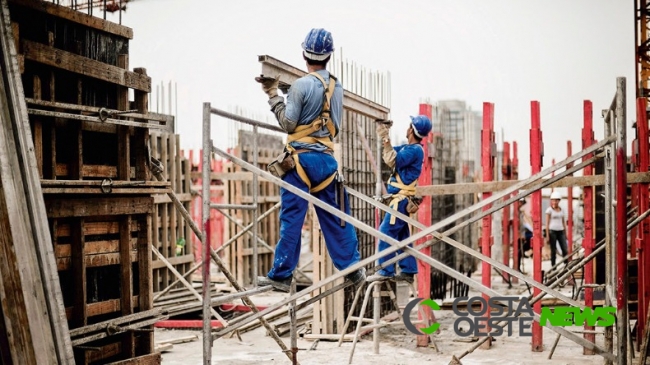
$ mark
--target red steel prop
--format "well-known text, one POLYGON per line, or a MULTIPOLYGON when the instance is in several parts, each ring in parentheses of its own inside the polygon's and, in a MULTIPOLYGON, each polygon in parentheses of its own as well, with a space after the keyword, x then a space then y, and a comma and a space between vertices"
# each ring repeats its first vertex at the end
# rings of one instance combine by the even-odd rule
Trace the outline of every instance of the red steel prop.
MULTIPOLYGON (((418 180, 420 186, 432 185, 432 165, 433 159, 430 155, 428 149, 433 137, 431 132, 423 142, 424 156, 424 161, 421 174, 418 180)), ((429 298, 431 291, 431 266, 418 260, 418 295, 423 298, 429 298)), ((426 226, 430 226, 432 222, 431 207, 431 196, 425 196, 418 211, 418 221, 426 226)), ((418 312, 419 318, 422 322, 416 326, 419 328, 425 328, 431 325, 435 319, 433 312, 428 306, 422 306, 418 312)), ((432 105, 428 104, 419 104, 419 115, 426 115, 429 119, 433 121, 432 114, 432 105)), ((417 339, 417 347, 426 347, 429 343, 429 335, 420 335, 417 339)), ((428 256, 431 256, 431 246, 421 249, 422 253, 428 256)), ((427 241, 426 237, 417 241, 417 244, 421 244, 427 241)))
MULTIPOLYGON (((537 190, 532 195, 531 203, 533 226, 533 278, 535 281, 542 282, 542 275, 541 270, 542 262, 541 258, 542 254, 542 232, 541 209, 542 200, 541 191, 537 190)), ((541 172, 543 153, 542 132, 540 128, 540 103, 537 101, 531 101, 531 118, 530 141, 530 150, 531 172, 533 175, 541 172)), ((532 352, 543 352, 543 347, 542 328, 537 322, 533 322, 532 335, 532 352)), ((534 313, 541 314, 541 301, 537 301, 534 305, 534 313)), ((540 295, 540 290, 535 287, 533 296, 540 295)))
MULTIPOLYGON (((494 103, 484 102, 483 108, 482 151, 483 182, 489 182, 493 180, 493 176, 495 161, 495 152, 496 148, 495 144, 494 123, 494 103)), ((490 214, 482 219, 481 253, 489 257, 491 256, 492 234, 492 218, 490 214)), ((491 288, 491 265, 484 261, 482 263, 482 284, 486 287, 491 288)), ((491 339, 482 344, 482 348, 489 348, 491 345, 491 339)), ((489 192, 483 192, 483 199, 489 198, 492 194, 489 192)), ((486 322, 483 327, 485 332, 489 332, 490 329, 486 322)), ((492 205, 486 205, 483 209, 484 211, 489 209, 492 205)), ((486 301, 490 298, 483 293, 483 297, 486 301)), ((490 317, 489 309, 484 316, 490 317)))
MULTIPOLYGON (((593 252, 595 243, 594 239, 593 222, 594 207, 593 196, 594 188, 591 186, 585 186, 583 190, 584 241, 583 239, 584 256, 587 257, 593 252)), ((583 119, 582 140, 582 148, 584 149, 595 143, 593 128, 593 106, 591 101, 585 100, 583 104, 584 115, 583 119)), ((593 260, 586 263, 584 267, 584 284, 588 286, 584 290, 585 306, 593 309, 593 289, 588 287, 594 281, 593 260)), ((583 173, 584 176, 589 176, 593 174, 593 168, 591 164, 584 168, 583 173)), ((585 333, 584 338, 589 341, 595 343, 595 333, 585 333)), ((583 354, 588 355, 594 354, 592 350, 583 347, 583 354)), ((584 328, 587 331, 593 331, 595 327, 586 325, 584 328)), ((590 160, 592 153, 583 157, 582 161, 590 160)))

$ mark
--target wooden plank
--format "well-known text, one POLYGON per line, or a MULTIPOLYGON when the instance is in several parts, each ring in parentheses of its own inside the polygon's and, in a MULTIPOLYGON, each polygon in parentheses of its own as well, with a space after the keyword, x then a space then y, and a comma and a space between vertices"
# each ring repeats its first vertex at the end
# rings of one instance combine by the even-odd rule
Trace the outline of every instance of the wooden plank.
POLYGON ((122 352, 122 348, 121 343, 117 342, 118 343, 107 344, 109 345, 100 346, 100 349, 97 351, 85 351, 85 357, 84 355, 85 364, 90 364, 98 361, 104 359, 112 357, 118 355, 122 352))
MULTIPOLYGON (((95 177, 114 178, 118 178, 117 170, 117 166, 95 165, 82 165, 81 170, 81 176, 86 177, 95 177)), ((74 167, 59 162, 56 166, 56 176, 60 176, 63 177, 68 176, 72 177, 74 173, 74 167)))
MULTIPOLYGON (((36 363, 36 355, 33 348, 29 345, 32 341, 30 328, 24 328, 23 323, 29 323, 28 315, 25 305, 25 299, 21 289, 19 269, 12 245, 16 243, 13 239, 9 220, 10 212, 4 200, 0 199, 0 287, 4 296, 0 302, 3 316, 1 323, 4 331, 13 336, 0 336, 1 338, 6 339, 8 348, 4 348, 3 352, 8 351, 10 355, 2 355, 9 357, 9 364, 13 359, 23 359, 28 363, 36 363), (4 295, 4 293, 16 293, 13 295, 4 295), (7 324, 6 318, 12 319, 7 324)), ((26 242, 20 242, 26 244, 27 238, 18 238, 26 242)), ((0 151, 0 158, 5 153, 5 151, 0 151)), ((0 166, 0 171, 4 170, 4 166, 0 166)))
MULTIPOLYGON (((20 34, 19 24, 15 22, 12 22, 11 24, 14 40, 14 45, 16 50, 20 50, 19 46, 20 34)), ((25 70, 24 63, 24 57, 22 54, 18 54, 17 53, 16 58, 18 64, 19 74, 23 74, 25 70)))
POLYGON ((151 213, 153 208, 153 198, 149 197, 115 197, 111 198, 73 199, 68 199, 64 201, 57 199, 46 199, 46 211, 49 218, 80 217, 103 215, 116 215, 139 214, 151 213))
POLYGON ((57 5, 53 3, 37 0, 9 0, 10 3, 22 6, 29 8, 52 15, 56 17, 65 19, 75 23, 81 24, 85 26, 103 31, 107 33, 116 35, 133 40, 133 31, 131 28, 96 17, 85 14, 81 12, 70 9, 66 7, 57 5))
POLYGON ((130 359, 116 362, 107 363, 107 365, 158 365, 162 362, 161 352, 156 352, 151 354, 145 355, 130 359))
POLYGON ((46 45, 24 39, 22 42, 22 47, 25 58, 46 65, 69 71, 73 73, 93 78, 142 91, 147 92, 151 92, 151 79, 147 76, 130 71, 82 56, 46 45))
MULTIPOLYGON (((92 255, 108 253, 116 253, 120 252, 121 244, 119 238, 114 240, 107 240, 84 242, 84 246, 83 255, 92 255)), ((55 255, 57 258, 72 257, 75 252, 75 248, 69 244, 59 244, 55 246, 55 255)), ((137 238, 132 238, 126 243, 131 246, 131 250, 135 251, 137 247, 137 238)))
MULTIPOLYGON (((36 117, 32 122, 33 127, 34 149, 39 175, 42 180, 43 177, 43 126, 41 121, 36 117)), ((33 95, 34 99, 41 99, 41 86, 42 88, 40 77, 37 75, 33 75, 33 95)))
MULTIPOLYGON (((148 151, 147 147, 149 143, 150 138, 148 129, 136 129, 134 137, 135 142, 136 168, 135 175, 136 179, 149 180, 149 166, 150 164, 148 151)), ((146 114, 148 113, 148 95, 145 91, 135 90, 134 93, 134 98, 135 106, 139 113, 146 114)), ((135 68, 134 72, 146 77, 147 73, 145 68, 135 68)))
MULTIPOLYGON (((119 253, 102 253, 104 254, 88 255, 84 258, 86 267, 97 267, 113 265, 117 265, 121 262, 119 253)), ((68 270, 72 267, 71 262, 71 258, 67 257, 63 257, 61 258, 57 258, 56 261, 58 271, 68 270)), ((137 262, 137 252, 132 252, 131 257, 131 262, 137 262)))
MULTIPOLYGON (((422 196, 435 195, 446 195, 469 194, 487 192, 496 192, 507 188, 520 182, 515 180, 508 180, 506 181, 470 183, 439 185, 421 186, 416 188, 418 194, 422 196)), ((593 175, 589 176, 569 176, 549 185, 548 187, 589 186, 597 186, 604 185, 604 175, 593 175)), ((628 173, 627 178, 628 184, 637 183, 646 183, 650 182, 650 173, 628 173)), ((526 186, 521 189, 526 190, 526 186)), ((543 181, 548 179, 541 179, 543 181)))
POLYGON ((74 141, 70 147, 71 149, 71 161, 67 164, 69 176, 73 180, 80 180, 84 177, 83 150, 83 133, 79 124, 75 125, 70 125, 72 135, 75 136, 74 141))
MULTIPOLYGON (((86 304, 86 309, 85 309, 88 318, 94 317, 96 316, 119 312, 121 309, 121 299, 112 299, 110 300, 86 304)), ((73 307, 66 307, 65 312, 68 319, 72 318, 73 313, 77 310, 73 307)), ((132 305, 135 309, 138 305, 139 296, 132 296, 132 305)))
MULTIPOLYGON (((121 219, 120 224, 120 230, 119 249, 121 262, 120 267, 121 276, 120 279, 121 289, 120 293, 121 305, 121 315, 129 315, 134 313, 132 302, 133 290, 132 281, 133 283, 133 275, 131 262, 129 260, 133 246, 131 242, 131 233, 130 229, 131 221, 131 216, 126 216, 121 219)), ((123 346, 124 354, 129 357, 135 356, 135 339, 134 334, 131 330, 123 335, 123 346)))
MULTIPOLYGON (((142 311, 153 309, 153 286, 151 273, 152 269, 151 238, 151 227, 152 217, 148 213, 141 221, 141 229, 138 235, 138 256, 137 254, 139 277, 139 310, 142 311)), ((142 353, 149 353, 153 352, 154 346, 154 337, 153 332, 142 332, 139 351, 142 353)), ((146 328, 152 329, 152 325, 146 328)))
MULTIPOLYGON (((165 257, 170 257, 170 249, 171 245, 169 241, 170 237, 169 216, 169 205, 167 204, 158 206, 161 221, 162 233, 160 245, 161 244, 160 252, 165 257)), ((169 141, 168 134, 160 134, 160 146, 161 156, 160 160, 165 168, 163 172, 163 177, 165 181, 169 181, 169 177, 170 173, 169 169, 170 165, 168 151, 169 153, 169 141)), ((166 270, 161 272, 161 278, 162 282, 165 287, 171 283, 170 273, 166 270)))
MULTIPOLYGON (((159 204, 163 204, 172 203, 171 199, 169 198, 168 194, 164 193, 166 194, 159 194, 153 195, 154 200, 154 204, 158 205, 159 204)), ((179 201, 184 202, 191 202, 192 200, 192 195, 189 193, 181 193, 176 195, 179 201)))
MULTIPOLYGON (((192 253, 189 253, 189 254, 167 258, 170 264, 171 264, 176 267, 177 266, 182 264, 191 263, 194 261, 194 257, 192 253)), ((152 269, 156 270, 157 269, 166 268, 166 265, 160 260, 153 260, 152 263, 152 269)))
MULTIPOLYGON (((119 180, 130 180, 130 138, 129 127, 125 126, 118 126, 117 140, 118 144, 118 161, 117 172, 119 180)), ((123 111, 128 109, 128 88, 122 87, 118 87, 117 104, 117 109, 123 111)), ((122 54, 118 56, 118 66, 124 69, 128 69, 128 55, 122 54)))
POLYGON ((24 98, 25 93, 19 67, 16 61, 17 51, 10 21, 8 2, 1 0, 0 5, 0 63, 2 88, 0 97, 3 101, 0 125, 0 190, 0 221, 1 281, 3 296, 0 304, 2 311, 2 321, 7 328, 11 359, 12 363, 47 364, 65 364, 74 363, 59 281, 55 264, 48 222, 44 207, 33 143, 24 98), (23 348, 20 354, 12 350, 23 348))
MULTIPOLYGON (((73 292, 73 305, 80 310, 75 312, 71 322, 73 327, 82 327, 88 324, 87 320, 86 305, 87 292, 86 275, 86 269, 84 255, 86 247, 85 242, 85 236, 83 235, 84 219, 82 218, 72 223, 72 241, 71 245, 67 245, 70 249, 69 255, 71 258, 74 286, 75 290, 73 292)), ((64 245, 56 245, 57 249, 64 245)))
MULTIPOLYGON (((90 235, 100 235, 115 234, 120 232, 119 221, 113 221, 91 222, 85 221, 83 228, 83 235, 87 236, 90 235)), ((56 230, 53 231, 55 237, 65 237, 70 236, 70 224, 57 224, 56 230)), ((130 231, 134 232, 138 231, 138 226, 137 222, 132 220, 131 222, 130 231)))
MULTIPOLYGON (((187 212, 191 212, 191 202, 193 198, 190 193, 191 187, 191 180, 190 176, 191 166, 191 162, 187 159, 185 159, 184 166, 184 186, 182 196, 188 193, 189 197, 189 201, 183 201, 185 208, 187 212)), ((185 252, 189 254, 193 254, 194 250, 193 241, 194 234, 191 230, 190 222, 183 219, 184 223, 184 236, 186 241, 185 246, 185 252)))
MULTIPOLYGON (((170 170, 170 181, 172 185, 172 191, 178 192, 179 188, 178 183, 178 179, 180 175, 178 159, 178 147, 176 143, 177 136, 172 134, 173 135, 169 135, 170 149, 170 154, 169 158, 171 167, 170 170)), ((176 255, 176 245, 178 241, 178 216, 177 211, 173 204, 167 204, 169 210, 170 218, 170 252, 168 253, 168 257, 172 257, 176 255)), ((182 266, 176 268, 181 274, 185 274, 182 266)))

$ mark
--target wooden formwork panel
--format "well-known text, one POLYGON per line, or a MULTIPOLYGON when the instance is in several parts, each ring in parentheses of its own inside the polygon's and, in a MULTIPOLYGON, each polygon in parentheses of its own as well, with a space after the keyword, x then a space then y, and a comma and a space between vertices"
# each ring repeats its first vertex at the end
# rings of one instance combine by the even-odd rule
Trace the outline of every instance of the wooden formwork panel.
POLYGON ((147 94, 150 90, 151 80, 144 69, 128 70, 128 37, 113 28, 109 22, 97 23, 95 18, 39 1, 15 0, 10 2, 12 23, 21 67, 22 77, 39 173, 44 182, 44 193, 93 193, 104 194, 108 191, 124 193, 150 193, 143 191, 159 185, 149 182, 147 151, 149 128, 164 125, 172 121, 171 117, 147 113, 147 94), (110 186, 114 181, 138 180, 139 184, 122 184, 119 188, 110 186), (106 114, 100 118, 100 110, 111 113, 119 111, 134 110, 136 114, 106 114), (103 181, 108 187, 101 189, 99 184, 84 184, 79 181, 103 181), (129 101, 129 89, 134 89, 134 101, 129 101))
MULTIPOLYGON (((317 334, 333 334, 340 333, 344 324, 347 311, 341 310, 344 308, 345 294, 343 291, 338 291, 314 303, 313 310, 313 316, 312 333, 317 334)), ((311 213, 311 230, 313 262, 313 280, 316 282, 323 280, 335 273, 335 269, 327 251, 324 239, 314 210, 310 207, 311 213)), ((345 279, 340 279, 325 286, 314 292, 314 296, 326 291, 339 284, 345 279)))
MULTIPOLYGON (((152 309, 152 298, 150 238, 151 217, 154 201, 152 197, 142 196, 127 196, 107 198, 85 197, 63 199, 58 195, 46 195, 45 202, 68 322, 71 329, 152 309)), ((80 364, 104 363, 110 358, 121 360, 152 353, 153 337, 151 331, 123 334, 88 343, 74 348, 76 362, 80 364), (114 343, 119 343, 120 352, 105 351, 98 354, 87 348, 100 347, 114 343)))
MULTIPOLYGON (((148 112, 147 98, 151 88, 151 80, 144 69, 129 69, 129 42, 133 32, 128 28, 44 1, 30 0, 9 0, 12 26, 34 146, 37 167, 40 177, 69 327, 82 332, 90 324, 136 314, 152 309, 152 259, 151 250, 154 204, 171 205, 159 195, 173 187, 189 192, 189 179, 182 181, 182 163, 175 159, 171 180, 164 182, 152 181, 149 171, 149 129, 170 129, 173 117, 148 112), (133 101, 128 97, 132 89, 133 101)), ((74 346, 76 364, 111 363, 160 363, 160 356, 153 353, 153 334, 150 326, 141 331, 132 331, 74 346)), ((177 220, 171 227, 181 227, 183 222, 177 220)), ((176 228, 176 236, 185 234, 176 228)))
MULTIPOLYGON (((253 239, 251 234, 244 234, 226 248, 225 260, 231 271, 241 285, 248 285, 252 283, 253 267, 253 239)), ((279 210, 276 209, 258 223, 258 237, 266 243, 271 250, 258 243, 258 275, 264 275, 271 269, 273 261, 273 251, 279 238, 279 210)), ((281 137, 261 134, 258 137, 258 149, 257 166, 265 170, 270 162, 282 152, 284 145, 281 137)), ((253 188, 252 179, 227 180, 227 186, 224 200, 230 204, 253 204, 253 188)), ((273 183, 259 179, 258 188, 258 216, 263 214, 274 207, 280 200, 279 187, 273 183)), ((231 210, 224 211, 236 221, 227 220, 225 227, 225 242, 241 233, 243 228, 254 222, 252 210, 231 210)), ((233 152, 249 163, 253 163, 253 137, 251 132, 239 131, 239 140, 237 148, 233 152)), ((239 173, 246 171, 234 164, 226 164, 223 169, 227 173, 239 173)))
MULTIPOLYGON (((189 224, 176 208, 167 194, 156 194, 154 198, 154 203, 152 227, 152 243, 158 250, 174 267, 181 275, 189 271, 194 261, 194 256, 191 235, 193 235, 189 224)), ((191 191, 191 169, 190 162, 182 155, 180 147, 180 135, 152 132, 150 139, 150 146, 151 156, 162 162, 164 180, 170 183, 170 189, 174 192, 185 208, 189 212, 192 198, 191 191)), ((158 292, 163 290, 177 279, 162 261, 156 258, 153 262, 153 291, 158 292)))

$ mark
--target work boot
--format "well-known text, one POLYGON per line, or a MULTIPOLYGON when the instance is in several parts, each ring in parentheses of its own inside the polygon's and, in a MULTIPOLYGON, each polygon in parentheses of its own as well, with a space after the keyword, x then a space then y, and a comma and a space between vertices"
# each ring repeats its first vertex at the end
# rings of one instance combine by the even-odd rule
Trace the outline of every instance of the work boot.
POLYGON ((378 272, 366 278, 366 281, 369 282, 382 281, 391 280, 395 277, 393 276, 387 276, 378 272))
POLYGON ((366 274, 365 276, 366 271, 363 267, 345 276, 346 281, 349 281, 353 283, 353 285, 355 292, 362 286, 366 279, 366 274))
POLYGON ((411 284, 414 282, 414 274, 408 273, 401 273, 397 275, 394 278, 395 281, 402 281, 411 284))
POLYGON ((258 277, 257 283, 258 287, 271 286, 278 291, 287 293, 290 292, 290 288, 292 277, 287 278, 282 280, 274 280, 266 276, 263 277, 258 277))

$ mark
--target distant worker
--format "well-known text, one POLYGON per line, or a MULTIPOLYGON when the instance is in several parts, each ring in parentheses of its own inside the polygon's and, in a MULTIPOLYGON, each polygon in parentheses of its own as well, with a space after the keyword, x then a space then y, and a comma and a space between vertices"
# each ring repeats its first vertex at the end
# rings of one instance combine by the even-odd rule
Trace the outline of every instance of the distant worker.
POLYGON ((559 205, 562 196, 556 191, 551 194, 550 201, 550 206, 546 211, 546 230, 547 234, 546 239, 550 245, 551 253, 551 263, 554 267, 556 263, 556 257, 557 245, 558 243, 563 257, 569 254, 568 253, 566 238, 566 226, 565 217, 562 209, 559 205))
POLYGON ((529 213, 529 208, 527 205, 526 207, 527 201, 524 197, 520 201, 519 209, 520 219, 520 231, 523 236, 518 238, 519 244, 518 254, 519 258, 519 267, 517 268, 521 273, 528 274, 522 269, 523 263, 523 258, 528 258, 532 257, 533 252, 531 244, 533 233, 533 226, 532 219, 529 213))
MULTIPOLYGON (((403 214, 408 215, 416 212, 420 202, 415 196, 415 189, 421 172, 424 159, 424 151, 421 143, 432 129, 432 124, 428 116, 421 115, 411 118, 411 123, 408 128, 406 135, 408 144, 392 147, 389 137, 390 125, 378 123, 377 128, 377 133, 383 144, 382 159, 393 171, 387 183, 387 191, 389 196, 386 200, 390 208, 394 209, 403 214)), ((414 282, 414 276, 418 271, 415 258, 409 255, 398 262, 400 273, 396 276, 394 264, 381 269, 367 278, 368 282, 392 279, 398 281, 405 281, 410 283, 414 282)), ((407 223, 387 212, 380 226, 381 232, 399 241, 407 239, 411 234, 407 223)), ((399 250, 381 258, 377 260, 380 265, 403 252, 399 250)), ((392 245, 380 239, 378 248, 381 252, 392 245)))
MULTIPOLYGON (((256 81, 261 82, 263 91, 269 96, 269 104, 281 128, 288 132, 286 150, 277 160, 269 166, 269 171, 285 181, 349 215, 350 211, 348 197, 338 173, 338 164, 333 155, 333 139, 339 132, 342 120, 343 102, 343 88, 336 78, 325 69, 334 49, 332 34, 324 29, 311 29, 302 44, 303 55, 309 74, 296 80, 288 91, 286 105, 283 97, 278 95, 279 77, 257 77, 256 81)), ((294 271, 298 263, 301 249, 301 231, 308 208, 308 201, 281 187, 280 237, 276 247, 273 266, 266 276, 258 278, 258 286, 272 285, 276 290, 288 292, 294 271)), ((360 261, 357 236, 353 226, 320 208, 315 206, 316 212, 330 257, 338 270, 344 270, 360 261)), ((356 288, 365 282, 365 269, 361 268, 345 276, 346 280, 352 282, 356 288)))

